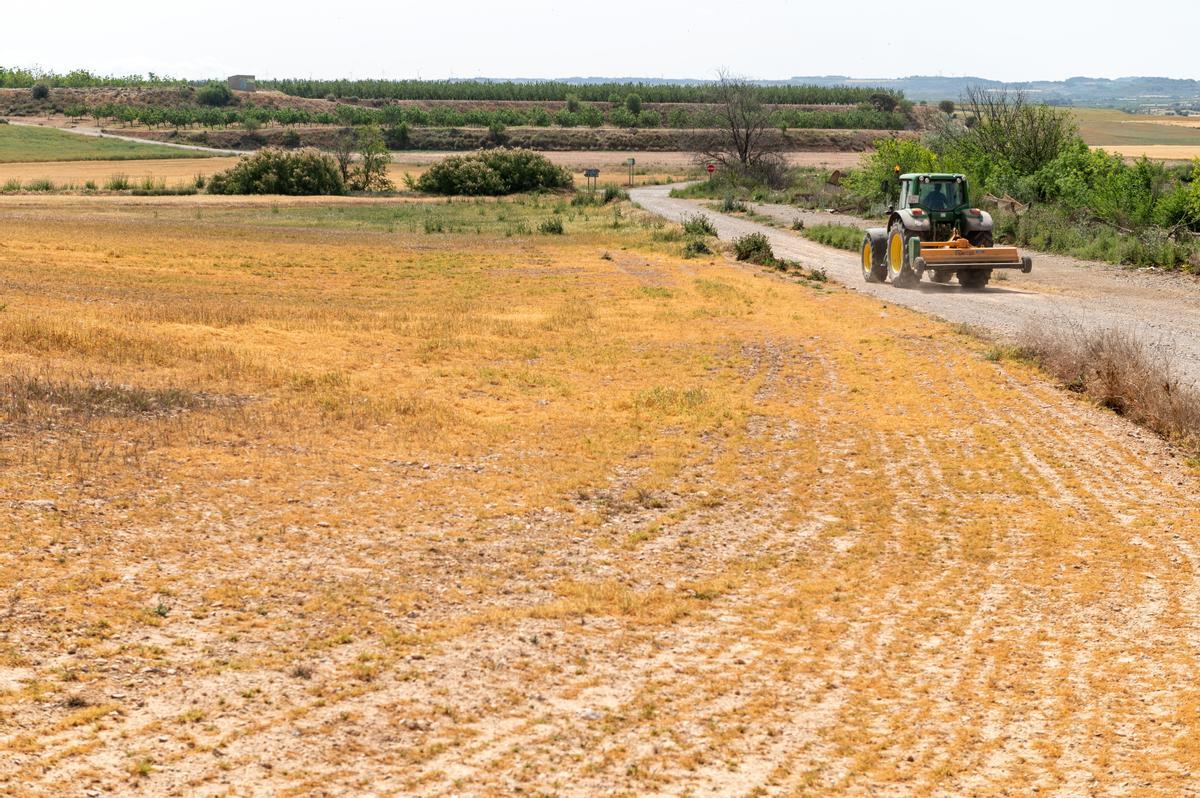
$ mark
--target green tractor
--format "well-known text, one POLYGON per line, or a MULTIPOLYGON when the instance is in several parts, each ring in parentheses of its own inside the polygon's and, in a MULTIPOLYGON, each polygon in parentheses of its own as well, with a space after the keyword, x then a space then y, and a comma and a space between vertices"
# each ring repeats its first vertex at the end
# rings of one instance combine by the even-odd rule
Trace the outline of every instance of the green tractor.
MULTIPOLYGON (((890 280, 897 287, 915 287, 927 271, 934 283, 949 283, 956 275, 961 286, 967 289, 981 289, 987 285, 994 269, 1019 269, 1026 274, 1032 270, 1032 261, 1012 247, 994 247, 991 215, 971 205, 966 176, 959 174, 933 173, 897 174, 900 192, 898 205, 890 207, 887 227, 866 229, 861 252, 863 276, 866 281, 880 283, 890 280)), ((885 192, 892 188, 885 182, 885 192)))

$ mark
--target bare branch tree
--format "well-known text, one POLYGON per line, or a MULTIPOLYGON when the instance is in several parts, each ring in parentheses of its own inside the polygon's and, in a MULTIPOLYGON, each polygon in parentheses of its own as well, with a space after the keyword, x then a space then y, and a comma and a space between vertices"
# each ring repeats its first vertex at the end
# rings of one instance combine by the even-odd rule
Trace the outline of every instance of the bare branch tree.
POLYGON ((969 142, 983 154, 1004 159, 1022 174, 1032 174, 1057 156, 1071 137, 1075 135, 1076 128, 1068 113, 1044 104, 1029 104, 1026 94, 1020 90, 994 89, 972 86, 966 90, 962 102, 969 117, 976 120, 970 127, 969 142))
POLYGON ((770 109, 762 103, 756 86, 743 78, 734 77, 723 71, 713 89, 721 122, 721 137, 718 144, 700 153, 701 157, 743 174, 752 174, 769 180, 782 171, 783 160, 778 151, 779 143, 766 133, 770 129, 770 109))

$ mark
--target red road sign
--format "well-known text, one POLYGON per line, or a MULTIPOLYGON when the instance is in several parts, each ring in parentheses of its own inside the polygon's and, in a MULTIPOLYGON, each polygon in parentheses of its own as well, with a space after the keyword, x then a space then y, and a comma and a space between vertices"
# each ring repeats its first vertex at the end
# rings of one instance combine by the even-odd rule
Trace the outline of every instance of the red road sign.
POLYGON ((712 174, 715 170, 715 165, 711 163, 709 163, 706 168, 708 172, 708 173, 712 174))

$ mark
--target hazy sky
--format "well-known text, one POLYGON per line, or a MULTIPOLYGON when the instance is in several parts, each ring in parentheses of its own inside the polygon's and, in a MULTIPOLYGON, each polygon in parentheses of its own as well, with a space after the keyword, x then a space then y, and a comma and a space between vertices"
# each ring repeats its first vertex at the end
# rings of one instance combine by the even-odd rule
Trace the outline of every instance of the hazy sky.
POLYGON ((798 75, 843 74, 855 77, 893 77, 917 74, 970 75, 1004 80, 1057 79, 1080 75, 1103 77, 1138 75, 1200 78, 1194 44, 1200 16, 1196 0, 1167 1, 1062 3, 1051 0, 968 0, 964 2, 787 2, 675 2, 502 0, 416 3, 345 0, 310 4, 277 0, 204 4, 142 0, 61 0, 52 4, 4 3, 3 22, 10 34, 0 49, 0 65, 39 66, 60 71, 81 67, 107 73, 153 72, 193 78, 248 72, 263 77, 514 77, 619 76, 712 78, 720 67, 753 78, 784 78, 798 75), (921 28, 938 17, 938 7, 950 12, 930 31, 921 28))

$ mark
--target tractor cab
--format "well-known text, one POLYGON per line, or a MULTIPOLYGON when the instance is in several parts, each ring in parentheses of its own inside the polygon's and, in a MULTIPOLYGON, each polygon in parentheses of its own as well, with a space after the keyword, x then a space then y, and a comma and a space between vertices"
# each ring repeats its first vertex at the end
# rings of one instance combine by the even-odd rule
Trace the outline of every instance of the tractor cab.
POLYGON ((930 222, 931 232, 930 238, 941 240, 949 239, 956 229, 963 234, 966 230, 963 220, 964 215, 977 216, 980 212, 969 208, 969 197, 966 179, 962 174, 908 173, 899 176, 900 194, 898 208, 907 209, 916 221, 923 217, 930 222))

